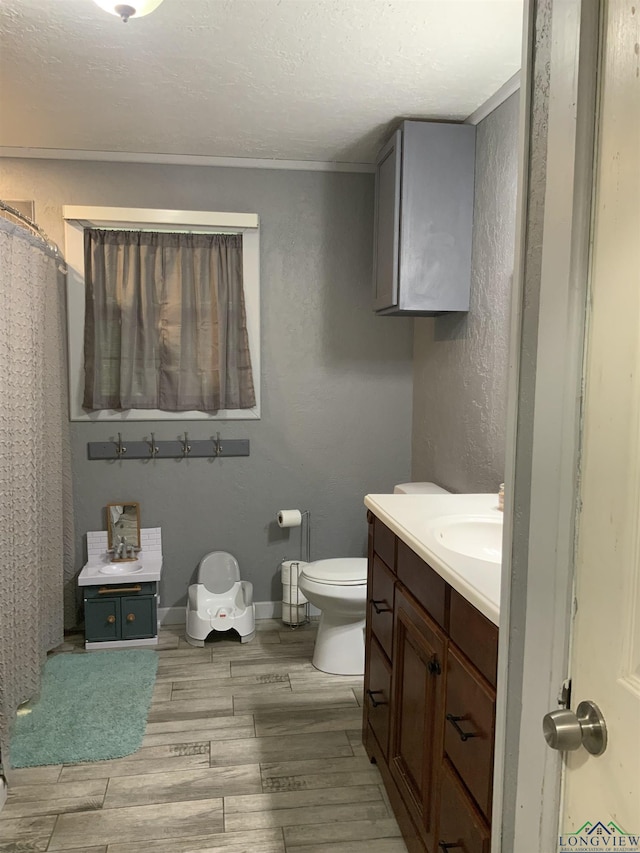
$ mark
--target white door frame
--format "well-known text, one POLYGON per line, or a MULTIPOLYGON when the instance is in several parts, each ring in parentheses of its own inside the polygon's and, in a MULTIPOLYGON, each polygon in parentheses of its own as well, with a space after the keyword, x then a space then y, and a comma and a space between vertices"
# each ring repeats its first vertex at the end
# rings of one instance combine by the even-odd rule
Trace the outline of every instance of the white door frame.
POLYGON ((520 175, 518 225, 512 308, 506 473, 505 545, 502 586, 500 643, 492 853, 551 853, 557 849, 561 777, 561 754, 546 747, 541 730, 542 716, 558 706, 558 694, 567 675, 571 624, 576 504, 578 493, 583 357, 590 229, 600 0, 526 0, 521 94, 520 175))

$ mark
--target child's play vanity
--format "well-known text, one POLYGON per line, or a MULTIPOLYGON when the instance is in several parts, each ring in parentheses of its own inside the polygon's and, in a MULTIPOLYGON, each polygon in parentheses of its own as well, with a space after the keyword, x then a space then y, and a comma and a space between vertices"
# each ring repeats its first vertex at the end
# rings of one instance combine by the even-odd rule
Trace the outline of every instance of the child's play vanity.
POLYGON ((116 522, 112 526, 110 518, 109 531, 92 531, 87 533, 87 562, 78 576, 78 585, 83 588, 85 624, 85 648, 89 649, 152 645, 158 643, 158 624, 157 620, 158 588, 162 570, 161 528, 139 528, 125 537, 117 536, 119 528, 116 522))

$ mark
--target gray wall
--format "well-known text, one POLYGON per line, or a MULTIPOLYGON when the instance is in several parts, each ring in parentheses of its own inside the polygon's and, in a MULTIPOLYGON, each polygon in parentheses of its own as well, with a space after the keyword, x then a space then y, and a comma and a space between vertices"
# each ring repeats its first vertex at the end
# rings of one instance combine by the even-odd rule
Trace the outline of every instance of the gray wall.
POLYGON ((374 317, 371 306, 373 175, 171 166, 14 160, 3 162, 0 198, 36 200, 36 218, 52 239, 63 246, 62 204, 74 204, 258 212, 261 226, 262 420, 205 425, 201 423, 71 424, 78 569, 84 561, 86 530, 104 528, 103 506, 120 499, 140 501, 142 526, 162 526, 165 562, 161 593, 164 607, 182 603, 200 556, 213 549, 228 550, 238 558, 244 578, 254 583, 256 600, 277 600, 282 596, 277 573, 280 560, 300 556, 300 530, 281 531, 274 522, 277 509, 295 507, 312 511, 312 558, 366 554, 365 493, 390 491, 394 483, 408 479, 410 468, 412 321, 374 317), (154 429, 157 439, 174 438, 186 428, 193 439, 208 438, 219 428, 222 438, 250 438, 251 457, 210 461, 88 462, 85 444, 114 437, 120 428, 125 438, 140 439, 154 429))
POLYGON ((517 92, 477 126, 471 304, 468 314, 416 319, 414 329, 414 369, 412 467, 412 480, 432 480, 455 492, 496 492, 504 474, 509 318, 515 235, 517 168, 518 98, 517 92))

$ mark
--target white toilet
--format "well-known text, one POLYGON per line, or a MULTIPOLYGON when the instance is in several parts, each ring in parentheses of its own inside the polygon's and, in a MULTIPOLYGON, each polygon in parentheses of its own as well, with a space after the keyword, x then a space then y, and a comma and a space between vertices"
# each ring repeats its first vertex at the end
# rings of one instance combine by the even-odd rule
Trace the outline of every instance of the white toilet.
POLYGON ((302 568, 298 582, 299 588, 311 603, 321 611, 321 615, 312 662, 317 669, 329 673, 343 675, 362 675, 364 671, 364 634, 366 607, 367 573, 367 558, 335 558, 309 563, 302 568))
MULTIPOLYGON (((321 611, 321 615, 312 662, 317 669, 332 674, 359 676, 364 674, 364 636, 367 596, 367 560, 363 558, 337 558, 317 561, 303 566, 298 581, 299 588, 310 602, 321 611)), ((408 483, 396 485, 394 494, 446 494, 446 490, 432 483, 408 483)))
POLYGON ((233 628, 239 635, 242 643, 250 642, 255 635, 255 608, 253 602, 253 585, 249 582, 240 580, 240 573, 237 560, 228 552, 216 551, 205 555, 200 562, 198 569, 197 582, 189 587, 186 618, 186 640, 193 646, 203 646, 208 635, 213 631, 226 631, 233 628))

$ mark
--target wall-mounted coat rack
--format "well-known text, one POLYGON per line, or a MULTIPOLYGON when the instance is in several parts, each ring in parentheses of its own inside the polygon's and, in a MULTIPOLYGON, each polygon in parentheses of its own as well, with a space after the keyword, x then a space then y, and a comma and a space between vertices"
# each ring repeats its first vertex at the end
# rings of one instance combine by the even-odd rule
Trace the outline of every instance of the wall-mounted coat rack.
POLYGON ((220 439, 219 432, 215 438, 200 440, 190 440, 186 431, 183 438, 174 440, 156 441, 152 432, 150 440, 134 441, 124 441, 118 432, 118 441, 88 442, 88 459, 93 460, 138 459, 150 459, 215 458, 250 455, 249 439, 220 439))

